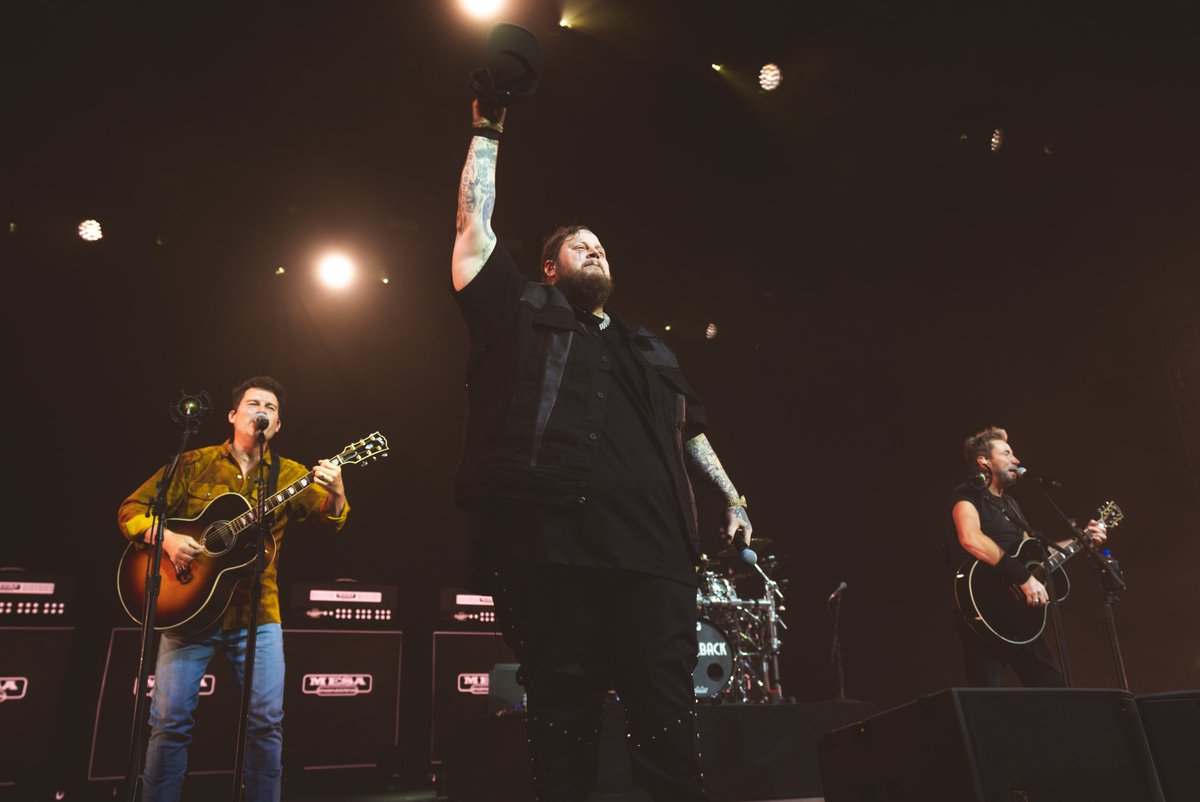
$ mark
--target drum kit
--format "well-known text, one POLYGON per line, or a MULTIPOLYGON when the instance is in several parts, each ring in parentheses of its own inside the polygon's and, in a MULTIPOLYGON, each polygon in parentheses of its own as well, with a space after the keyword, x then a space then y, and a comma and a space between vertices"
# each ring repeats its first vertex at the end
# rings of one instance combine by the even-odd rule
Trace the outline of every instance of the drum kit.
MULTIPOLYGON (((697 616, 698 663, 693 673, 695 695, 698 700, 718 703, 777 702, 783 699, 778 677, 779 630, 788 628, 779 615, 785 610, 781 585, 786 581, 774 581, 769 574, 777 565, 774 557, 761 557, 750 572, 735 573, 737 566, 748 568, 734 549, 728 547, 711 560, 704 554, 698 569, 697 616), (742 598, 738 586, 756 595, 761 584, 761 594, 742 598)), ((754 540, 754 546, 771 545, 768 538, 754 540)))

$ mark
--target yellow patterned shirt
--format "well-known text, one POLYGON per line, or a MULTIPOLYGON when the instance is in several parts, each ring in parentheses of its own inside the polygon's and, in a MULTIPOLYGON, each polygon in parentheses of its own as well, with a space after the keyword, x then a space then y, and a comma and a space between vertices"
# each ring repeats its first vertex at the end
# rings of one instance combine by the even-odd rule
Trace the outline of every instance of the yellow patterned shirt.
MULTIPOLYGON (((185 452, 167 497, 166 518, 193 518, 199 516, 213 499, 227 492, 238 493, 253 506, 257 496, 254 475, 245 476, 231 450, 230 440, 223 444, 185 452)), ((327 491, 314 484, 275 510, 271 532, 277 544, 276 557, 264 571, 258 617, 259 624, 281 622, 277 577, 278 554, 281 549, 285 530, 291 522, 311 521, 333 533, 341 530, 349 511, 349 503, 345 503, 339 517, 328 513, 332 500, 327 491)), ((118 514, 118 523, 123 534, 131 540, 141 540, 150 528, 151 520, 146 514, 149 502, 155 497, 164 469, 160 469, 121 504, 118 514)), ((249 619, 249 581, 243 581, 237 586, 223 620, 223 626, 228 629, 245 628, 249 619)), ((280 471, 276 488, 283 488, 307 474, 309 469, 295 461, 280 457, 280 471)), ((267 463, 275 457, 268 446, 267 463)))

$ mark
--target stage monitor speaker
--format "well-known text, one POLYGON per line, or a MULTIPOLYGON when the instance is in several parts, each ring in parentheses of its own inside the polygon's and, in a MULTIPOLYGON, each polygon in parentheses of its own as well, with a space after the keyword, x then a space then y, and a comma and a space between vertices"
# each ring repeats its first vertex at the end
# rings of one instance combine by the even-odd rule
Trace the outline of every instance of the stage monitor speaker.
POLYGON ((1133 696, 1121 690, 1067 689, 947 689, 826 734, 818 744, 825 802, 915 802, 919 800, 952 800, 956 802, 1164 802, 1133 696))
POLYGON ((433 657, 432 686, 431 764, 438 765, 442 763, 460 724, 489 714, 490 675, 497 664, 516 663, 516 658, 498 633, 490 632, 437 631, 433 633, 432 653, 433 657))
POLYGON ((1180 802, 1200 800, 1200 690, 1189 690, 1137 696, 1137 703, 1162 788, 1167 802, 1180 802))
MULTIPOLYGON (((284 630, 286 670, 284 741, 285 771, 376 766, 384 750, 395 748, 398 742, 400 661, 403 634, 398 631, 284 630)), ((87 778, 94 781, 121 780, 126 771, 141 632, 133 628, 113 629, 95 719, 87 778)), ((214 655, 202 680, 189 751, 189 775, 232 773, 241 690, 227 661, 221 653, 214 655)), ((149 726, 143 727, 144 739, 149 737, 149 726)), ((148 686, 153 693, 153 677, 148 686)))
POLYGON ((51 750, 51 740, 58 714, 74 627, 34 626, 30 627, 0 627, 0 731, 3 735, 3 744, 0 748, 0 788, 12 785, 30 771, 44 765, 51 750))

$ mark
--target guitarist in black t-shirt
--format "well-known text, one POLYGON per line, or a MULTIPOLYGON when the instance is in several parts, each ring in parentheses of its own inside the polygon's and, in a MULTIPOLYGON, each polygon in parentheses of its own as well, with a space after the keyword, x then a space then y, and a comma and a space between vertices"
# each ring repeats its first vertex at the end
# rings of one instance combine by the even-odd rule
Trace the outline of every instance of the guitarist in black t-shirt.
MULTIPOLYGON (((1019 461, 1008 442, 1007 431, 992 426, 967 438, 964 443, 964 456, 973 474, 972 480, 958 486, 953 493, 952 517, 956 536, 948 542, 948 556, 955 566, 973 558, 995 568, 1024 598, 1026 604, 1040 608, 1049 602, 1048 591, 1042 582, 1030 573, 1026 565, 1012 556, 1023 541, 1029 538, 1028 527, 1018 504, 1006 491, 1017 481, 1019 461)), ((958 629, 963 646, 967 680, 973 687, 1000 687, 1003 683, 1003 667, 1009 665, 1024 685, 1030 687, 1061 687, 1065 685, 1064 677, 1043 636, 1022 645, 979 634, 961 620, 958 629)), ((1089 521, 1086 532, 1096 544, 1105 541, 1107 531, 1102 523, 1089 521)))

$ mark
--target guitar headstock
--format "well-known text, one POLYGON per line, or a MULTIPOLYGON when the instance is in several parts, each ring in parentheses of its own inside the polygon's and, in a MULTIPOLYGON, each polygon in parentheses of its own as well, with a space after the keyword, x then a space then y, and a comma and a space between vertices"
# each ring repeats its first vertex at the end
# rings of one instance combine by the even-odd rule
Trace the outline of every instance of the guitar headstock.
POLYGON ((368 464, 382 457, 386 457, 388 453, 388 443, 386 438, 377 431, 347 446, 336 458, 341 464, 368 464))
POLYGON ((1097 512, 1097 520, 1102 523, 1109 529, 1115 528, 1123 520, 1124 516, 1123 512, 1115 502, 1110 500, 1103 503, 1099 508, 1097 512))

